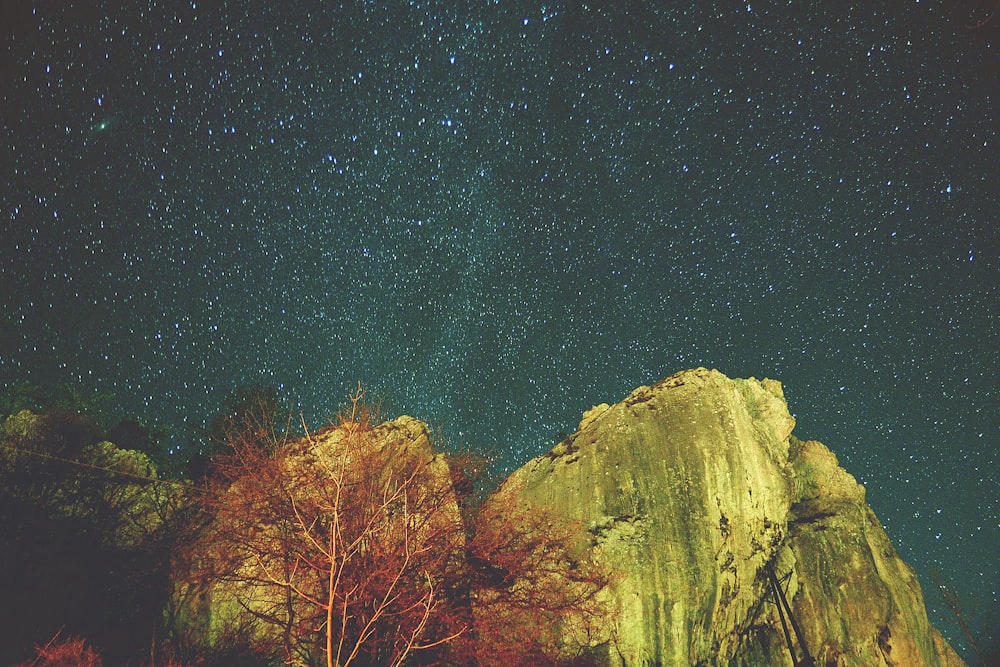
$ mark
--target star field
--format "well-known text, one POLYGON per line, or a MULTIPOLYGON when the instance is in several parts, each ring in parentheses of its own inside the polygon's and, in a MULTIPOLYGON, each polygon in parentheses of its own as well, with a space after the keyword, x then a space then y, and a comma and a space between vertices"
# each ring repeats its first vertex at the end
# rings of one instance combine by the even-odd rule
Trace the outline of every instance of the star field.
POLYGON ((912 2, 890 8, 696 3, 664 8, 567 3, 361 2, 347 9, 304 1, 251 9, 235 3, 151 1, 80 7, 18 1, 4 11, 0 181, 4 235, 0 381, 61 382, 115 395, 116 405, 167 430, 165 446, 177 447, 239 384, 264 383, 278 387, 315 424, 324 422, 359 378, 395 412, 415 415, 440 428, 449 441, 498 452, 510 469, 549 449, 592 404, 619 401, 633 388, 693 366, 712 366, 731 376, 781 379, 801 437, 823 440, 868 490, 868 499, 905 559, 919 570, 929 604, 938 602, 928 574, 935 568, 985 607, 998 605, 1000 372, 1000 162, 996 107, 1000 17, 990 20, 991 3, 912 2))

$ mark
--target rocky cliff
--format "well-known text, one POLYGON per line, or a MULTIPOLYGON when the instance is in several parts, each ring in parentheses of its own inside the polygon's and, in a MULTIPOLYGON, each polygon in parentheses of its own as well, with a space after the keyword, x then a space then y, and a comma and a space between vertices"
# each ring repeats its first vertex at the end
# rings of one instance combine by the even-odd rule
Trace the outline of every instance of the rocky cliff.
POLYGON ((865 499, 864 490, 821 442, 801 442, 791 435, 794 424, 778 381, 731 379, 716 371, 698 369, 679 373, 650 387, 638 387, 621 404, 597 406, 583 415, 578 431, 546 454, 521 467, 502 485, 495 507, 510 507, 510 503, 538 508, 579 529, 577 547, 615 574, 607 594, 613 613, 604 636, 592 638, 610 665, 791 665, 787 634, 800 661, 808 650, 818 666, 955 666, 964 664, 927 619, 921 590, 913 570, 900 559, 865 499), (771 575, 791 607, 783 625, 771 575))

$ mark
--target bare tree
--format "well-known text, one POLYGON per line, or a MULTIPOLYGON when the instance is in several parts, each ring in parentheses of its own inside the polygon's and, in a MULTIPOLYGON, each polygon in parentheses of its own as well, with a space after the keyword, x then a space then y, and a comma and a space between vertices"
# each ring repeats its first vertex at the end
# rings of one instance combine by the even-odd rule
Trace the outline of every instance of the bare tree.
POLYGON ((466 651, 465 662, 481 666, 546 665, 588 664, 593 644, 611 640, 607 635, 608 609, 600 594, 609 582, 609 576, 574 546, 579 526, 565 524, 541 508, 516 503, 512 500, 517 494, 492 494, 469 518, 470 532, 467 553, 467 584, 471 592, 474 623, 470 631, 456 642, 456 648, 466 651))
POLYGON ((396 451, 381 441, 383 433, 364 402, 365 393, 359 384, 335 427, 298 441, 259 446, 261 433, 253 432, 230 440, 230 452, 218 462, 219 473, 207 497, 215 519, 204 541, 216 586, 238 602, 241 619, 251 618, 264 638, 279 635, 287 661, 302 665, 322 655, 327 667, 361 664, 400 665, 413 653, 443 645, 463 631, 434 621, 446 605, 442 595, 443 583, 462 554, 464 537, 448 474, 435 474, 432 462, 414 452, 396 451))
POLYGON ((932 571, 932 577, 937 587, 940 598, 950 619, 946 618, 959 629, 967 645, 971 649, 980 665, 984 667, 993 667, 1000 664, 996 648, 991 649, 986 646, 990 639, 986 635, 991 628, 992 610, 981 611, 979 603, 966 604, 954 587, 946 584, 942 575, 939 571, 932 571))
POLYGON ((397 422, 380 423, 359 385, 335 423, 322 431, 294 440, 262 433, 258 419, 228 430, 227 453, 216 460, 203 500, 212 521, 192 551, 191 562, 211 593, 212 627, 277 654, 290 664, 361 665, 549 665, 573 663, 588 652, 594 627, 604 618, 598 595, 608 579, 572 549, 572 526, 560 525, 538 509, 504 506, 496 495, 483 503, 469 502, 477 486, 469 471, 483 468, 483 458, 467 454, 451 458, 452 467, 426 443, 416 446, 410 434, 395 433, 397 422))

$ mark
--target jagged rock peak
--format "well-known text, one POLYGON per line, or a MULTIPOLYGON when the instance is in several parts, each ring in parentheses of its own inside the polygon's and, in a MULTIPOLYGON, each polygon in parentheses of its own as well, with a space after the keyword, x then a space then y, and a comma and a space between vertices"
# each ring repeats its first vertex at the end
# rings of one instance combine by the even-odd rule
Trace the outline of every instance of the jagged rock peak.
POLYGON ((928 621, 919 584, 911 568, 899 558, 864 498, 864 490, 821 442, 797 440, 780 381, 729 378, 717 371, 700 368, 678 373, 649 387, 639 387, 617 405, 601 404, 585 412, 576 433, 513 473, 501 488, 496 507, 517 503, 534 507, 579 528, 578 550, 615 573, 606 595, 613 614, 602 637, 592 637, 605 663, 621 665, 772 665, 792 664, 773 593, 768 593, 769 571, 775 571, 803 638, 792 642, 799 659, 807 649, 820 666, 958 666, 962 662, 928 621))

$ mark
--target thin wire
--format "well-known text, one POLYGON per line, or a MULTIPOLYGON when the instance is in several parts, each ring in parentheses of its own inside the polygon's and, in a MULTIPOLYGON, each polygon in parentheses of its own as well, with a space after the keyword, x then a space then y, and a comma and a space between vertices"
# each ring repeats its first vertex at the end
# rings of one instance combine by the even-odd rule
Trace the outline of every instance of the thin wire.
POLYGON ((136 474, 104 467, 84 462, 59 457, 41 452, 26 450, 7 444, 0 443, 0 448, 6 449, 11 451, 69 464, 85 468, 101 471, 150 483, 170 484, 189 487, 196 488, 196 485, 182 480, 160 479, 136 474))

